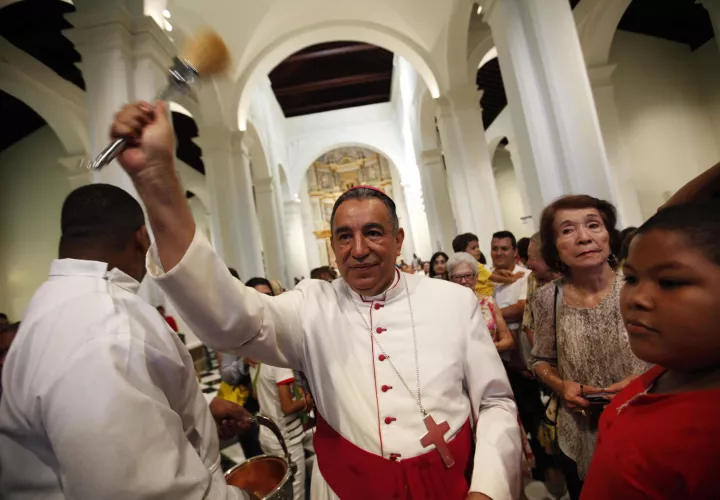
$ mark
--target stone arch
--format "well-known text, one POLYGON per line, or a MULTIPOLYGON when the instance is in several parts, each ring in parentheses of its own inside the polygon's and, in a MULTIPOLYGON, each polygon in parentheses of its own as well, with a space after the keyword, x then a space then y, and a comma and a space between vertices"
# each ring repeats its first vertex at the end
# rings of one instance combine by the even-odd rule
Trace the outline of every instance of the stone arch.
POLYGON ((247 148, 251 159, 251 175, 253 183, 266 181, 273 177, 273 169, 269 162, 267 151, 261 136, 253 123, 248 121, 247 128, 244 133, 243 142, 247 148))
MULTIPOLYGON (((475 12, 475 5, 471 2, 457 2, 449 20, 446 58, 449 78, 452 87, 459 85, 463 85, 468 83, 465 68, 467 63, 468 49, 468 42, 471 17, 475 12)), ((473 81, 472 77, 469 81, 473 81)))
POLYGON ((590 68, 607 64, 612 44, 619 23, 632 0, 582 0, 574 10, 574 15, 578 28, 578 32, 586 66, 590 68))
POLYGON ((418 121, 419 125, 418 129, 420 136, 422 151, 439 149, 440 145, 438 140, 435 120, 436 114, 436 103, 431 97, 428 92, 424 92, 420 99, 420 104, 418 107, 418 121))
POLYGON ((483 63, 492 59, 491 55, 493 51, 496 51, 494 41, 490 31, 488 28, 486 35, 482 37, 470 52, 467 61, 467 69, 470 81, 475 81, 475 75, 483 63))
POLYGON ((313 24, 285 34, 266 46, 247 66, 237 77, 236 95, 233 102, 237 103, 238 123, 240 130, 245 130, 248 119, 250 101, 256 86, 273 68, 290 55, 306 47, 321 43, 341 40, 369 43, 386 49, 403 57, 413 66, 424 81, 433 97, 440 97, 441 85, 437 77, 437 72, 430 56, 421 46, 403 34, 382 25, 368 21, 356 20, 338 21, 334 20, 313 24))
POLYGON ((0 37, 0 89, 25 103, 41 116, 58 137, 68 155, 87 156, 89 149, 88 116, 85 101, 84 92, 35 59, 25 52, 17 48, 4 39, 0 37))
POLYGON ((322 155, 337 148, 346 147, 360 147, 368 149, 377 153, 388 159, 393 175, 396 176, 399 182, 403 179, 402 171, 400 167, 402 164, 402 158, 397 150, 390 152, 386 149, 367 141, 352 140, 348 139, 327 144, 319 145, 314 148, 306 150, 296 163, 299 167, 292 170, 296 173, 294 178, 288 178, 290 188, 293 193, 297 193, 299 188, 306 173, 314 161, 322 155))

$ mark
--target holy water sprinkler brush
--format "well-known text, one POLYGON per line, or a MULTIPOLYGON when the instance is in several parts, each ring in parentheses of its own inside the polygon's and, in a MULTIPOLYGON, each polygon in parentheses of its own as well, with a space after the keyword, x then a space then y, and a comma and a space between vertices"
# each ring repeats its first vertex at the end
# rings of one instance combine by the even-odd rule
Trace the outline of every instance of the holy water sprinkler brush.
MULTIPOLYGON (((189 93, 192 85, 201 78, 205 78, 225 71, 229 65, 230 57, 227 47, 218 34, 210 29, 206 29, 198 34, 188 42, 179 55, 173 59, 173 65, 169 68, 168 83, 156 96, 156 100, 168 100, 172 95, 189 93)), ((81 163, 84 167, 90 170, 99 170, 108 164, 126 147, 127 143, 125 139, 117 139, 106 148, 92 161, 81 163)))

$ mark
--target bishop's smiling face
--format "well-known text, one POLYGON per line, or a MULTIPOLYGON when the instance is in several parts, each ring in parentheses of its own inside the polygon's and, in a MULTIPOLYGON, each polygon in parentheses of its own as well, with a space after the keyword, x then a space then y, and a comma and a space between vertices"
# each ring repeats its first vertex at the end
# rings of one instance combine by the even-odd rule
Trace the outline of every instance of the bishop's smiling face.
POLYGON ((393 281, 395 274, 395 262, 401 251, 405 233, 400 229, 394 231, 388 207, 379 199, 373 198, 366 199, 348 199, 338 206, 333 220, 332 247, 335 254, 339 271, 350 287, 358 293, 365 296, 377 295, 385 291, 393 281))

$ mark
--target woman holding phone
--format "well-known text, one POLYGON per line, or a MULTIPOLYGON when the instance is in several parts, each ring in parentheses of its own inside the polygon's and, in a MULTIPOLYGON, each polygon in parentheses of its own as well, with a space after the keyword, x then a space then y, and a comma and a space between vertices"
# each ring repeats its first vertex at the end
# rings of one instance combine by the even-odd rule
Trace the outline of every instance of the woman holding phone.
POLYGON ((533 304, 535 343, 532 354, 531 365, 536 376, 560 398, 557 425, 558 464, 564 473, 571 498, 578 499, 583 481, 594 452, 597 430, 597 416, 609 399, 598 393, 616 393, 648 368, 648 364, 638 359, 631 351, 621 314, 619 300, 623 279, 613 252, 619 243, 615 210, 610 203, 585 195, 564 196, 546 207, 541 218, 542 255, 548 266, 564 277, 537 290, 533 304))

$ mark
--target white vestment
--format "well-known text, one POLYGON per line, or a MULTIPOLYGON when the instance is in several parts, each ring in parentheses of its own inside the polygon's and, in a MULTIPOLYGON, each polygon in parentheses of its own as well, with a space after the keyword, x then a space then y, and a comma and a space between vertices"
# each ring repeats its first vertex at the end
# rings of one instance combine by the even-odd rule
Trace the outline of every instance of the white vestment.
MULTIPOLYGON (((351 290, 342 278, 330 283, 320 280, 303 280, 293 291, 274 297, 263 295, 235 280, 199 230, 180 263, 165 274, 160 267, 154 247, 148 255, 148 270, 174 303, 181 316, 208 346, 220 350, 234 350, 272 365, 301 369, 308 378, 317 409, 330 426, 357 447, 385 458, 398 454, 402 460, 432 451, 422 446, 420 440, 427 431, 417 404, 371 339, 369 326, 409 387, 416 392, 416 366, 413 342, 413 323, 416 332, 422 405, 437 423, 447 421, 451 427, 446 439, 456 434, 471 416, 476 427, 476 443, 471 490, 486 494, 495 500, 518 498, 521 480, 521 438, 511 388, 473 292, 453 283, 400 273, 392 287, 380 298, 364 298, 351 290)), ((313 500, 336 498, 322 478, 319 464, 313 471, 313 500)))
POLYGON ((49 279, 35 292, 9 354, 2 374, 4 391, 0 407, 0 498, 7 500, 114 499, 247 499, 245 493, 226 485, 220 466, 217 429, 198 384, 190 354, 157 311, 136 295, 139 283, 117 269, 108 271, 105 262, 64 259, 52 262, 49 279))

